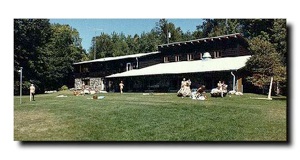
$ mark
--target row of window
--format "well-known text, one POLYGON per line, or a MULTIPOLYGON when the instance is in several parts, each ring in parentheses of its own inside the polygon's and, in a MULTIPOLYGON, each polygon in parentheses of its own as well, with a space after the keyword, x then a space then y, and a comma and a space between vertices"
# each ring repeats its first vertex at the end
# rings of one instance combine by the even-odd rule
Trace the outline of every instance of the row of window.
MULTIPOLYGON (((214 51, 212 57, 213 58, 217 58, 221 57, 221 51, 214 51)), ((194 54, 187 54, 187 61, 191 61, 194 60, 194 54)), ((179 55, 175 55, 175 62, 177 62, 181 61, 180 57, 182 56, 179 55)), ((169 56, 165 56, 164 59, 165 64, 166 62, 170 62, 169 58, 170 58, 169 56)), ((203 55, 201 54, 203 53, 199 53, 199 57, 200 57, 199 59, 201 60, 203 55)))
MULTIPOLYGON (((126 63, 125 70, 128 71, 132 70, 133 69, 138 67, 136 66, 131 63, 126 63)), ((81 66, 80 64, 79 72, 82 73, 89 72, 89 70, 88 66, 81 66)), ((185 56, 187 56, 186 60, 189 61, 195 60, 195 59, 195 54, 190 53, 185 56)), ((216 58, 221 57, 221 51, 214 51, 212 55, 212 58, 216 58)), ((175 55, 175 62, 177 62, 182 61, 181 56, 183 55, 175 55)), ((170 62, 170 56, 165 56, 164 59, 164 63, 170 62)), ((199 53, 199 58, 197 55, 196 59, 197 59, 201 60, 203 55, 201 54, 203 53, 199 53)))

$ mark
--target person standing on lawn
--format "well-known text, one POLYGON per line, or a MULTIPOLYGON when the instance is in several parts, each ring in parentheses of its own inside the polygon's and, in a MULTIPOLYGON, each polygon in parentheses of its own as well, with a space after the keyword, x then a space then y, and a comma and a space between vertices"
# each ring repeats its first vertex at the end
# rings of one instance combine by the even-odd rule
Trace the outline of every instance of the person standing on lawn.
POLYGON ((124 85, 122 80, 119 84, 120 90, 121 95, 123 93, 123 89, 124 85))
POLYGON ((35 92, 35 88, 33 84, 31 84, 30 89, 30 101, 35 101, 34 98, 35 92))

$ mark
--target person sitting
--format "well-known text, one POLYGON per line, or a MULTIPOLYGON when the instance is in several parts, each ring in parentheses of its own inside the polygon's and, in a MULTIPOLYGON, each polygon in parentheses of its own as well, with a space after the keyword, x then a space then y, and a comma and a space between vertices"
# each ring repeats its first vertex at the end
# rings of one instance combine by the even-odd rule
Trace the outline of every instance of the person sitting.
POLYGON ((205 93, 205 89, 206 89, 204 85, 201 85, 197 90, 197 94, 201 95, 205 93))
POLYGON ((197 99, 202 100, 208 99, 207 98, 207 97, 205 93, 207 92, 205 92, 206 88, 205 85, 201 85, 197 90, 197 99))
POLYGON ((192 95, 190 87, 191 83, 190 79, 186 81, 185 79, 185 77, 181 83, 181 87, 179 91, 177 92, 177 96, 180 97, 190 97, 192 95))
POLYGON ((217 88, 212 89, 211 92, 211 96, 214 97, 225 97, 227 93, 227 85, 223 82, 225 81, 219 81, 217 84, 217 88))

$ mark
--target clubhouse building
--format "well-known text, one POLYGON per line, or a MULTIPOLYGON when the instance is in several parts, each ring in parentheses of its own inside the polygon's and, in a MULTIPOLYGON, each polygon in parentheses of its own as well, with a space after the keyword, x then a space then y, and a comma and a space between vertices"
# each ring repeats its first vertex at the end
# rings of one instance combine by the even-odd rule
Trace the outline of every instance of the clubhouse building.
POLYGON ((142 53, 116 57, 110 57, 74 63, 75 89, 81 89, 84 85, 92 90, 98 91, 119 92, 118 85, 123 80, 125 92, 175 92, 179 89, 183 78, 192 80, 191 88, 197 88, 201 85, 205 85, 208 90, 216 87, 218 81, 225 81, 229 90, 234 90, 242 92, 247 91, 245 85, 248 85, 244 79, 245 75, 243 68, 250 57, 250 52, 247 50, 248 44, 246 40, 240 33, 226 35, 192 40, 159 45, 157 52, 142 53))

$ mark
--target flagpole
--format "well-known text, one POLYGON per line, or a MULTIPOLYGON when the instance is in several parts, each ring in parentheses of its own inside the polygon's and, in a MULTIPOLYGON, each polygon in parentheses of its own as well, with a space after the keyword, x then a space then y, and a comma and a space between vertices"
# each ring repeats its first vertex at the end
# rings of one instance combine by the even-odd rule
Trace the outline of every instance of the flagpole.
POLYGON ((19 69, 20 73, 20 105, 22 102, 22 68, 24 67, 20 67, 20 71, 19 69))

